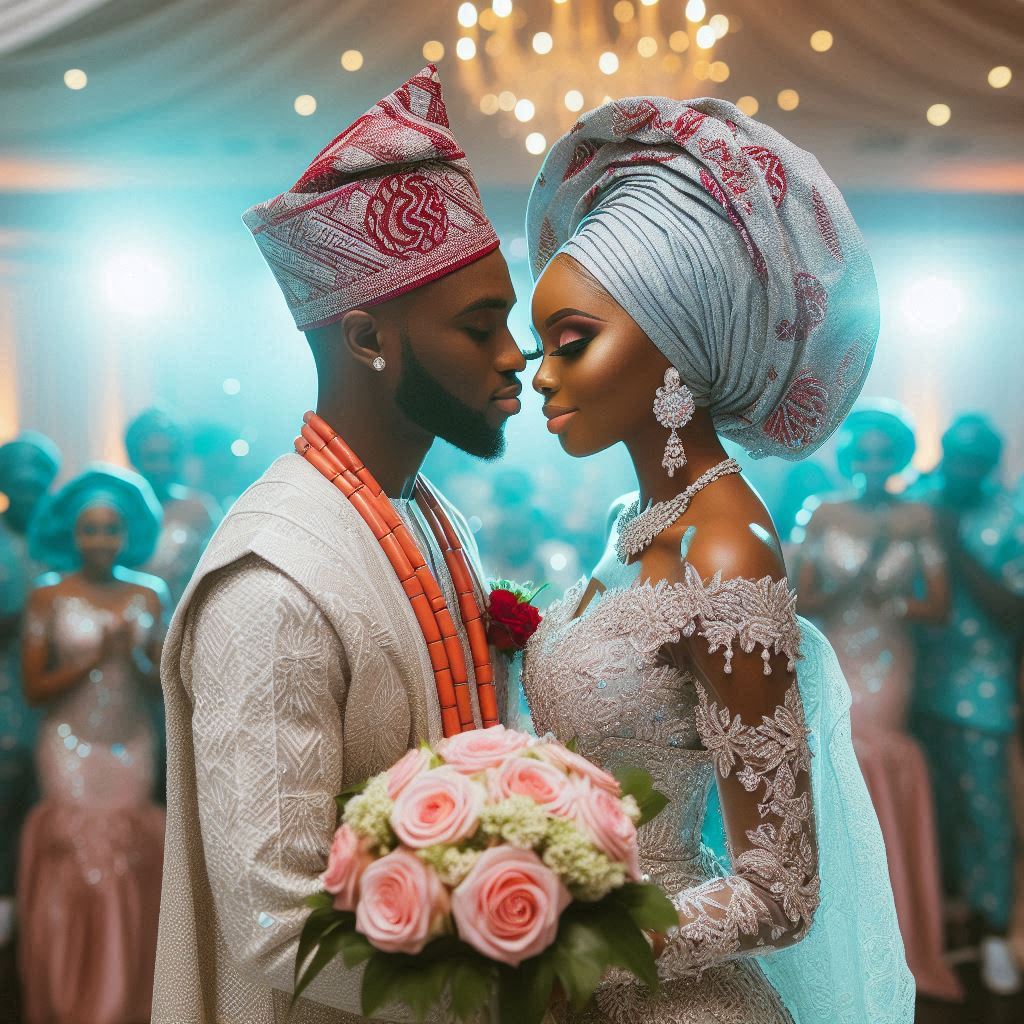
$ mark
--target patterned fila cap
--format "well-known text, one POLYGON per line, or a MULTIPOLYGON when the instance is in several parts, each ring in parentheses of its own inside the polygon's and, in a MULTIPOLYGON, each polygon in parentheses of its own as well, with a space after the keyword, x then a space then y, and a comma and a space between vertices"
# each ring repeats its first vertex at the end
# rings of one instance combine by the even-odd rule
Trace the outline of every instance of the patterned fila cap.
POLYGON ((379 304, 457 270, 497 249, 499 241, 485 213, 467 159, 451 133, 436 66, 429 65, 348 127, 319 153, 291 190, 247 210, 243 218, 280 285, 298 329, 305 330, 330 324, 355 307, 379 304))

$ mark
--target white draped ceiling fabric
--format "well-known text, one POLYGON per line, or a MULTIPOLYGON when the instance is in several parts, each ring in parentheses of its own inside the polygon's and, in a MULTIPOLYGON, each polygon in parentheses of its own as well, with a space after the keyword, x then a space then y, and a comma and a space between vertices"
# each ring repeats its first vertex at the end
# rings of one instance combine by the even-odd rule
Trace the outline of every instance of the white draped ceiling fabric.
MULTIPOLYGON (((107 179, 113 184, 128 166, 134 179, 178 177, 183 183, 225 183, 253 173, 278 183, 348 120, 423 64, 422 43, 438 38, 448 51, 441 65, 451 111, 483 184, 521 184, 532 178, 540 159, 525 152, 521 136, 503 139, 478 107, 480 97, 462 94, 454 66, 458 1, 302 0, 16 0, 0 5, 0 189, 107 179), (347 48, 361 50, 366 62, 355 74, 341 70, 338 57, 347 48), (62 76, 69 67, 85 70, 89 85, 77 93, 65 87, 62 76), (317 113, 300 119, 292 104, 303 93, 317 97, 317 113)), ((737 25, 714 51, 733 71, 726 83, 700 82, 705 91, 731 99, 753 94, 761 103, 759 115, 819 154, 844 186, 1024 192, 1024 2, 1012 0, 708 0, 708 13, 723 12, 737 25), (953 116, 943 128, 927 124, 924 112, 934 103, 947 103, 953 116), (836 42, 826 54, 812 51, 808 38, 817 29, 829 29, 836 42), (986 75, 999 64, 1016 71, 1008 88, 992 89, 986 75), (797 89, 801 105, 787 114, 774 101, 781 89, 797 89)), ((535 19, 542 19, 551 0, 515 0, 535 19)))

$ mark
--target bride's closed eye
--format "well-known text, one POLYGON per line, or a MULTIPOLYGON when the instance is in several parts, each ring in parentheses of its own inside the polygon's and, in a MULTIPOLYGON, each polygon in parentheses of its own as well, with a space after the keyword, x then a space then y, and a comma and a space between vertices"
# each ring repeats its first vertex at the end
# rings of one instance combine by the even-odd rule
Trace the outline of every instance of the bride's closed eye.
POLYGON ((571 356, 581 352, 595 336, 594 323, 577 323, 567 322, 559 325, 555 333, 556 346, 551 355, 560 357, 571 356))
POLYGON ((560 340, 558 346, 551 354, 554 357, 563 357, 572 356, 581 352, 593 340, 593 336, 583 335, 578 335, 564 341, 560 340))

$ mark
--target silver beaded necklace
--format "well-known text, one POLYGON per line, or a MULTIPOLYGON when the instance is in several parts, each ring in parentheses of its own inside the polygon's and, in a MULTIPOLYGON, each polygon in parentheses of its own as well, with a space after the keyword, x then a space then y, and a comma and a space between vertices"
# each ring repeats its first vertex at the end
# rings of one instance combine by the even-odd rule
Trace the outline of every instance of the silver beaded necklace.
POLYGON ((649 503, 642 512, 639 506, 639 498, 620 513, 616 523, 617 531, 616 553, 623 564, 649 546, 656 537, 680 518, 687 509, 694 496, 705 487, 722 477, 741 472, 741 467, 735 459, 730 458, 708 469, 676 497, 657 503, 649 503))

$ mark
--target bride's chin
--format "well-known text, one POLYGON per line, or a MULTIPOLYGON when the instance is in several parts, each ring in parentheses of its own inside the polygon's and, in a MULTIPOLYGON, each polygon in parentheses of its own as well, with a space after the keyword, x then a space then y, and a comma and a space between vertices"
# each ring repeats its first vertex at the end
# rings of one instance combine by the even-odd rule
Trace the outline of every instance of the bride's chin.
POLYGON ((591 446, 581 445, 578 440, 574 443, 571 430, 558 436, 558 440, 564 452, 571 457, 576 458, 584 458, 597 453, 600 449, 596 449, 591 446))

